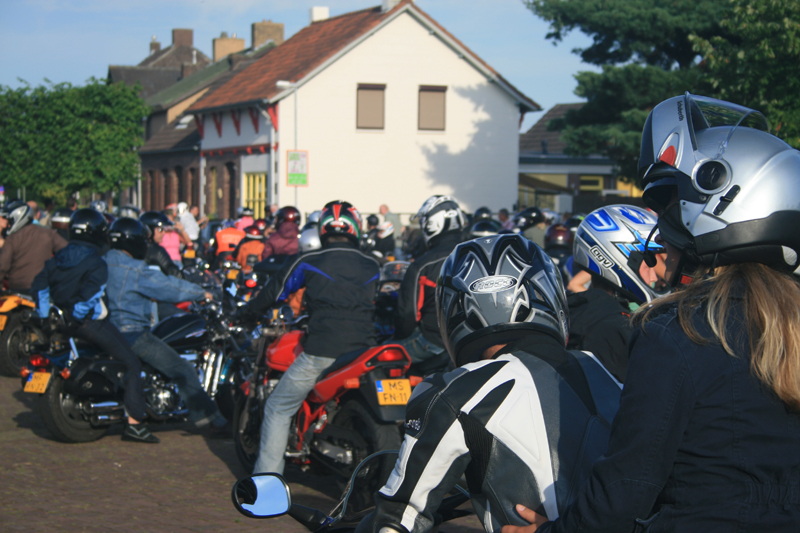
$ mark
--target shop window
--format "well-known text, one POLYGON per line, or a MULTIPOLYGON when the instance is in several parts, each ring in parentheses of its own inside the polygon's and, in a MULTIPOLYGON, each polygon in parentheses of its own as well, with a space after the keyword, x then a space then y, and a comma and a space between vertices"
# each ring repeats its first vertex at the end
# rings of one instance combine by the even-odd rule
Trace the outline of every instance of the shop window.
POLYGON ((444 131, 445 127, 445 106, 446 102, 445 98, 447 86, 423 86, 419 88, 418 130, 444 131))
POLYGON ((601 192, 603 189, 603 176, 580 176, 580 192, 601 192))
POLYGON ((384 110, 385 84, 358 84, 357 95, 357 128, 362 129, 384 129, 384 110))
POLYGON ((245 173, 245 205, 253 209, 254 213, 254 218, 264 218, 266 209, 267 195, 267 177, 265 173, 245 173))

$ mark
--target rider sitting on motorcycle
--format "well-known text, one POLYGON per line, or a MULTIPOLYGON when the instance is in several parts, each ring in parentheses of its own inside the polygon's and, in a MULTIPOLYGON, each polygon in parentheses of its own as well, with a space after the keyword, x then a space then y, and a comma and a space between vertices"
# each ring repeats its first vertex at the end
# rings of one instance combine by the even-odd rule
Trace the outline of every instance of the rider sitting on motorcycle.
POLYGON ((414 363, 426 360, 444 351, 444 345, 437 322, 434 297, 436 282, 442 263, 457 245, 461 242, 466 223, 466 218, 456 200, 449 196, 434 195, 426 201, 411 221, 418 220, 428 250, 412 262, 404 277, 400 288, 395 321, 395 337, 405 348, 414 363))
POLYGON ((621 383, 625 381, 627 371, 630 339, 633 333, 630 316, 639 306, 652 301, 668 292, 662 278, 657 275, 660 266, 662 274, 664 263, 656 254, 663 254, 663 248, 650 239, 648 250, 653 268, 644 261, 644 245, 656 225, 656 217, 643 209, 628 205, 613 205, 598 209, 585 217, 578 227, 575 238, 573 264, 591 275, 591 289, 571 294, 567 298, 571 320, 568 348, 592 352, 621 383))
POLYGON ((246 273, 252 271, 252 264, 259 262, 265 246, 263 231, 259 229, 255 224, 245 228, 245 239, 240 242, 235 253, 236 261, 246 273), (250 258, 251 264, 247 263, 250 258))
POLYGON ((149 265, 156 266, 166 275, 170 276, 181 277, 181 273, 180 269, 170 257, 169 253, 161 246, 164 236, 168 229, 174 227, 172 221, 164 214, 158 211, 147 211, 139 217, 140 222, 150 229, 150 235, 144 260, 149 265))
POLYGON ((14 292, 29 293, 34 278, 42 269, 46 261, 67 245, 67 241, 50 228, 34 224, 33 211, 30 206, 20 201, 11 204, 0 211, 0 217, 7 220, 7 233, 5 237, 5 243, 0 250, 0 281, 8 275, 9 289, 14 292))
POLYGON ((613 418, 618 407, 621 387, 591 355, 565 350, 568 327, 567 305, 561 278, 545 251, 520 235, 509 234, 476 239, 459 245, 443 264, 436 292, 439 324, 446 347, 457 368, 453 372, 432 375, 415 388, 407 406, 404 439, 394 470, 377 494, 375 512, 360 523, 357 532, 424 533, 435 527, 435 514, 445 496, 464 474, 475 513, 487 531, 498 531, 505 525, 528 525, 514 510, 519 501, 551 518, 557 516, 591 472, 592 464, 605 452, 613 418))
POLYGON ((242 308, 242 312, 260 316, 278 301, 282 301, 302 287, 306 287, 305 298, 309 312, 308 333, 303 343, 303 351, 288 369, 266 401, 260 437, 260 449, 253 472, 284 472, 284 455, 288 441, 291 419, 316 383, 319 376, 341 356, 358 350, 362 351, 375 345, 374 302, 380 268, 377 260, 362 253, 358 248, 362 222, 359 213, 350 203, 335 200, 325 206, 318 226, 323 249, 302 254, 278 274, 271 278, 255 299, 242 308))
POLYGON ((51 304, 55 304, 63 313, 70 333, 92 343, 112 357, 123 362, 127 370, 124 383, 124 406, 129 419, 121 439, 154 444, 160 442, 141 421, 146 417, 146 406, 141 383, 141 363, 120 331, 107 319, 108 311, 103 302, 103 295, 108 279, 108 268, 100 255, 107 242, 108 225, 105 217, 95 209, 87 208, 75 211, 70 219, 69 228, 70 243, 51 259, 46 262, 44 268, 33 281, 31 289, 41 319, 48 318, 51 304))
POLYGON ((261 256, 262 261, 271 256, 282 255, 294 255, 298 253, 299 249, 298 243, 299 229, 299 224, 301 219, 300 212, 294 207, 288 206, 278 210, 275 219, 275 231, 269 235, 265 243, 264 249, 261 256))
POLYGON ((201 386, 197 372, 193 366, 162 340, 150 333, 150 328, 154 321, 152 300, 176 303, 204 298, 211 299, 211 295, 198 285, 170 276, 149 267, 144 260, 147 248, 149 229, 136 219, 124 218, 112 223, 109 233, 111 249, 104 258, 108 266, 108 284, 107 289, 110 321, 116 325, 131 345, 139 358, 176 383, 180 395, 189 409, 189 420, 199 427, 211 426, 211 433, 222 432, 227 422, 220 413, 215 403, 201 386))

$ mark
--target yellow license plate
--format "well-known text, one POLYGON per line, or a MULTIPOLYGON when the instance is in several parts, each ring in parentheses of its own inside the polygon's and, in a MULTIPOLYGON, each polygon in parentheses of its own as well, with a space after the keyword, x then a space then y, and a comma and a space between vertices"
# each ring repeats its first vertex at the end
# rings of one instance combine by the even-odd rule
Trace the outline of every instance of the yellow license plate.
POLYGON ((196 256, 196 251, 193 249, 189 249, 185 250, 184 255, 183 257, 189 259, 194 259, 196 256))
POLYGON ((33 372, 29 377, 24 387, 24 392, 29 393, 38 393, 43 394, 46 390, 51 376, 51 372, 33 372))
POLYGON ((239 274, 239 270, 233 269, 228 271, 227 275, 227 279, 231 280, 235 280, 239 274))
POLYGON ((376 382, 377 393, 377 397, 379 405, 406 405, 411 394, 411 388, 409 379, 398 379, 394 380, 380 380, 376 382))
POLYGON ((8 316, 6 315, 0 314, 0 331, 3 330, 7 321, 8 316))

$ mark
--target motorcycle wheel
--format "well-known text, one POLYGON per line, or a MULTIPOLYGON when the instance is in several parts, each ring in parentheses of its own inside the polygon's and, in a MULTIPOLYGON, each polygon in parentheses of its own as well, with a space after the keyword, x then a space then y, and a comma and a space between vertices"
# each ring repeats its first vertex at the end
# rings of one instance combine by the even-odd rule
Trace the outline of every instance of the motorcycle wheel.
POLYGON ((36 334, 31 327, 22 322, 21 318, 15 312, 8 316, 6 326, 0 335, 0 374, 12 377, 18 377, 23 366, 27 365, 30 355, 25 347, 26 341, 30 340, 29 337, 36 334))
POLYGON ((261 424, 263 413, 255 395, 246 396, 242 394, 237 398, 234 409, 232 423, 234 445, 237 457, 245 470, 251 473, 258 456, 261 424))
POLYGON ((64 381, 60 376, 54 375, 48 388, 39 400, 39 412, 45 426, 57 441, 70 443, 89 442, 97 440, 107 433, 108 427, 95 427, 89 422, 84 419, 79 410, 74 396, 64 391, 64 381))
POLYGON ((402 442, 399 427, 395 424, 384 424, 377 421, 363 404, 356 400, 349 400, 343 404, 341 410, 336 414, 333 423, 337 426, 353 430, 360 435, 367 444, 366 449, 353 443, 340 443, 353 449, 353 460, 346 477, 339 473, 335 476, 338 484, 343 487, 347 484, 356 466, 373 453, 385 450, 399 450, 402 442))

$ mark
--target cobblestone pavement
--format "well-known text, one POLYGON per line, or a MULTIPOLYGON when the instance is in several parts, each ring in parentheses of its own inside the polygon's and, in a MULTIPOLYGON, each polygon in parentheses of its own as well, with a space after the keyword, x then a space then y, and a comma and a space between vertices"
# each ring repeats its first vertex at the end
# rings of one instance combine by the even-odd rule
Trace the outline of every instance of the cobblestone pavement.
MULTIPOLYGON (((121 426, 114 427, 106 436, 96 442, 81 444, 64 444, 52 439, 36 414, 38 395, 22 393, 19 379, 0 377, 0 532, 203 532, 212 531, 253 532, 260 531, 302 532, 308 531, 289 517, 266 520, 249 519, 239 514, 231 504, 231 488, 236 479, 246 475, 236 457, 232 439, 208 439, 188 425, 165 424, 151 427, 161 440, 161 444, 151 445, 120 441, 121 426)), ((331 477, 309 475, 289 466, 286 476, 291 488, 294 502, 329 512, 339 495, 331 477)), ((473 516, 441 526, 440 531, 480 532, 483 528, 473 516)))

